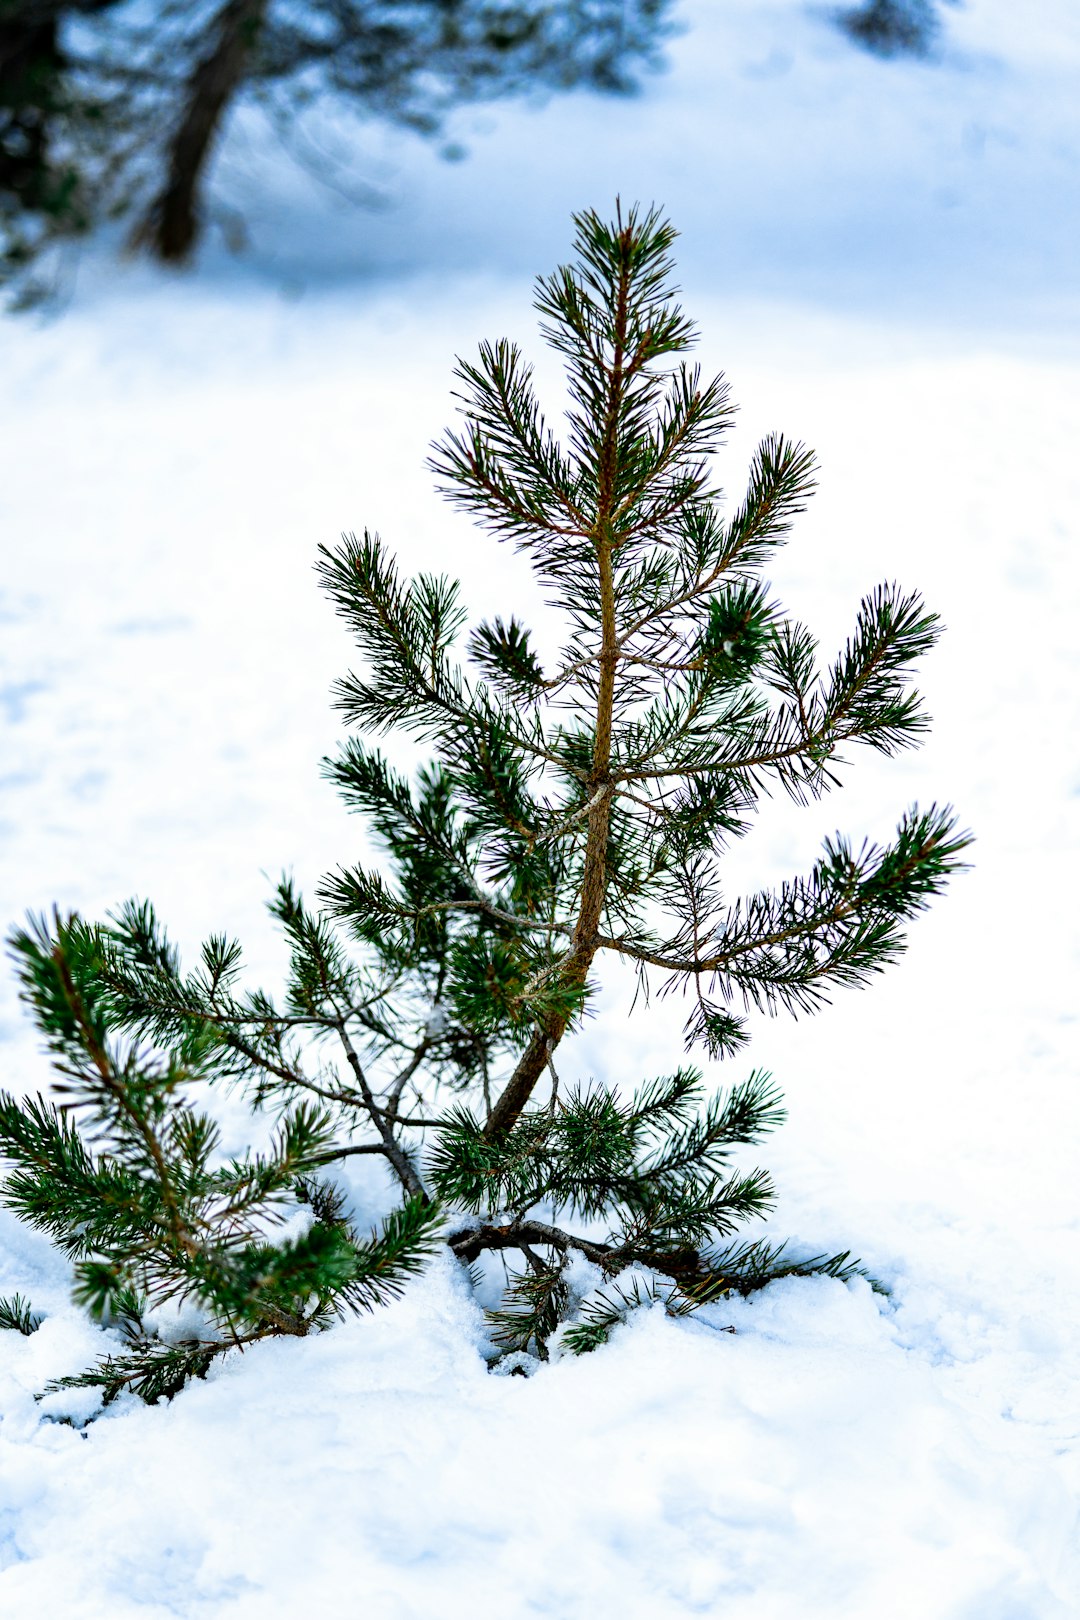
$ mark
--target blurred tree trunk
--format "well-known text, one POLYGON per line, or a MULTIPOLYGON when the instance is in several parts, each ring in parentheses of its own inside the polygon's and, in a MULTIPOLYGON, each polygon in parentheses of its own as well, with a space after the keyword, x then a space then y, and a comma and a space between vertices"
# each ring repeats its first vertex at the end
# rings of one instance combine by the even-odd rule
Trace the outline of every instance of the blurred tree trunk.
POLYGON ((213 143, 242 78, 270 0, 229 0, 211 25, 215 43, 197 62, 188 81, 182 116, 168 145, 166 179, 136 234, 163 262, 180 263, 189 258, 199 234, 202 180, 213 143))

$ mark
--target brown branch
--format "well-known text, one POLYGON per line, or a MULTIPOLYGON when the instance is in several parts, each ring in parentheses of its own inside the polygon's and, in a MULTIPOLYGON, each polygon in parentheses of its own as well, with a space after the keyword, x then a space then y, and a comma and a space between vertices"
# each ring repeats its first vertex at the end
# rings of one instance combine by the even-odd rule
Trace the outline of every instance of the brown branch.
POLYGON ((363 1098, 364 1103, 382 1139, 384 1151, 409 1195, 421 1198, 424 1204, 429 1204, 431 1200, 411 1161, 394 1136, 393 1127, 377 1103, 343 1021, 338 1027, 339 1035, 363 1098))
POLYGON ((546 1243, 564 1253, 573 1248, 607 1270, 614 1255, 618 1253, 612 1246, 577 1237, 548 1224, 534 1220, 522 1220, 500 1225, 484 1224, 463 1229, 451 1235, 447 1241, 455 1257, 467 1264, 472 1264, 482 1251, 518 1248, 527 1243, 546 1243))
POLYGON ((486 1223, 464 1228, 452 1234, 447 1241, 456 1258, 466 1265, 473 1264, 482 1252, 517 1248, 527 1254, 527 1245, 546 1244, 563 1254, 573 1250, 582 1254, 610 1276, 632 1263, 640 1263, 677 1281, 688 1280, 701 1274, 701 1259, 695 1250, 686 1247, 667 1251, 638 1246, 632 1243, 617 1245, 594 1242, 541 1221, 529 1219, 498 1225, 486 1223))
POLYGON ((416 1047, 411 1058, 395 1078, 389 1088, 384 1114, 391 1127, 397 1123, 397 1116, 404 1087, 421 1066, 423 1059, 433 1042, 432 1038, 425 1038, 416 1047))
POLYGON ((385 1143, 379 1142, 337 1147, 320 1155, 312 1162, 317 1165, 323 1165, 333 1163, 340 1159, 355 1156, 377 1154, 385 1156, 386 1152, 385 1143))

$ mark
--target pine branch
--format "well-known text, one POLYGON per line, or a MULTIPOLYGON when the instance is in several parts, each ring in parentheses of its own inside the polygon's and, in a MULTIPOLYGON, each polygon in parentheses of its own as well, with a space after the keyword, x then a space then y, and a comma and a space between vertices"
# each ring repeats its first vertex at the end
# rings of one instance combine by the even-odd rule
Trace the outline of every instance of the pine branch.
POLYGON ((952 810, 933 807, 924 813, 914 809, 901 821, 894 843, 883 848, 866 843, 857 856, 842 837, 826 843, 824 856, 808 878, 786 882, 778 893, 764 891, 733 907, 704 949, 679 954, 690 941, 677 935, 665 950, 638 946, 625 939, 600 938, 599 947, 669 971, 674 980, 708 975, 726 999, 739 992, 748 1003, 772 1011, 778 1004, 807 1011, 824 999, 831 984, 861 984, 896 959, 905 947, 898 925, 921 911, 953 872, 964 869, 959 857, 972 841, 969 834, 956 832, 952 810))
POLYGON ((340 1023, 338 1032, 350 1066, 353 1072, 366 1109, 382 1140, 385 1153, 407 1193, 427 1204, 429 1200, 421 1179, 407 1154, 400 1146, 394 1134, 393 1124, 378 1107, 357 1053, 351 1041, 345 1023, 340 1023))
POLYGON ((559 1326, 564 1316, 570 1297, 561 1265, 548 1266, 539 1261, 526 1246, 525 1251, 531 1262, 530 1269, 518 1277, 506 1292, 501 1309, 486 1312, 494 1341, 505 1354, 535 1353, 542 1362, 548 1359, 547 1342, 559 1326))
POLYGON ((45 1387, 44 1394, 80 1388, 100 1388, 106 1407, 128 1390, 150 1404, 174 1397, 192 1377, 204 1378, 214 1358, 264 1337, 265 1333, 250 1333, 225 1339, 184 1345, 152 1344, 124 1355, 104 1357, 93 1367, 81 1373, 50 1381, 45 1387))
POLYGON ((29 1337, 38 1330, 44 1318, 33 1310, 28 1301, 17 1293, 9 1298, 0 1298, 0 1331, 14 1331, 24 1336, 29 1337))

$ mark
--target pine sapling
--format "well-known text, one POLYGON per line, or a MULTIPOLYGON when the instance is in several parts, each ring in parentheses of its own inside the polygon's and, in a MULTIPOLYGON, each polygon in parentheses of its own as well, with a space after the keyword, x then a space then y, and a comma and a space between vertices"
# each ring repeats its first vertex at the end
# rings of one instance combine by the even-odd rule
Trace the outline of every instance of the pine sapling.
POLYGON ((101 926, 72 919, 15 936, 25 993, 58 1065, 57 1103, 2 1103, 0 1145, 13 1166, 3 1197, 72 1255, 80 1298, 129 1337, 128 1349, 83 1380, 165 1394, 239 1340, 308 1330, 388 1295, 422 1262, 438 1231, 468 1269, 496 1256, 507 1269, 507 1296, 490 1317, 494 1354, 545 1359, 553 1339, 574 1353, 594 1348, 631 1309, 658 1298, 675 1314, 787 1275, 853 1275, 850 1254, 792 1257, 784 1246, 735 1236, 774 1201, 769 1176, 738 1159, 783 1119, 778 1091, 760 1070, 718 1093, 686 1064, 660 1079, 563 1080, 562 1042, 579 1027, 607 962, 629 962, 644 987, 687 997, 686 1043, 728 1060, 747 1045, 746 1010, 813 1012, 837 985, 864 985, 904 950, 904 928, 944 886, 969 841, 947 808, 909 809, 884 846, 830 838, 809 874, 730 902, 720 886, 725 850, 748 831, 761 797, 779 789, 801 804, 831 789, 858 744, 888 755, 919 742, 928 724, 911 673, 941 629, 916 593, 881 584, 864 597, 844 649, 824 667, 810 631, 783 613, 761 575, 814 488, 813 455, 779 434, 759 445, 744 498, 725 519, 708 470, 733 415, 727 386, 685 361, 696 336, 671 287, 673 228, 654 211, 618 210, 614 221, 578 216, 575 261, 537 284, 543 335, 564 360, 570 405, 564 442, 546 425, 524 357, 509 341, 487 344, 457 371, 461 424, 435 447, 431 467, 450 498, 529 560, 565 639, 546 665, 528 629, 513 615, 468 627, 457 584, 427 573, 409 581, 375 535, 321 550, 319 577, 357 640, 363 666, 335 688, 350 735, 325 773, 382 843, 381 867, 343 866, 322 880, 314 909, 283 879, 270 906, 291 950, 284 996, 242 989, 240 946, 215 936, 186 972, 149 905, 130 903, 101 926), (270 1152, 223 1162, 211 1121, 187 1100, 199 1085, 237 1083, 280 1123, 270 1152), (383 1160, 402 1200, 370 1242, 353 1232, 333 1167, 355 1154, 383 1160), (193 1299, 208 1329, 185 1346, 154 1340, 143 1303, 193 1299), (390 730, 420 739, 432 757, 410 782, 372 742, 390 730), (301 1233, 275 1243, 272 1224, 307 1208, 301 1233))

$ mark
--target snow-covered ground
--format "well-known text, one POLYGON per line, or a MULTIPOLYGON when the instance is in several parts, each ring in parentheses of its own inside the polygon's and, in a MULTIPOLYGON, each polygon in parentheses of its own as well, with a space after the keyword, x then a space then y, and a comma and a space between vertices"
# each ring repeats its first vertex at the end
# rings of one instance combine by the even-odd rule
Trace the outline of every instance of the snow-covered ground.
MULTIPOLYGON (((325 694, 351 653, 310 572, 315 544, 345 528, 378 527, 410 567, 437 564, 459 575, 477 614, 536 603, 525 568, 436 500, 422 466, 426 443, 446 422, 452 355, 504 332, 537 347, 527 278, 566 255, 569 208, 632 195, 663 200, 684 232, 681 261, 706 367, 726 369, 744 409, 717 476, 735 492, 757 436, 778 426, 818 448, 822 488, 774 575, 779 594, 830 643, 842 640, 862 592, 884 577, 921 586, 950 628, 923 675, 936 727, 927 748, 889 763, 860 758, 844 792, 805 812, 778 804, 736 857, 744 885, 806 868, 826 831, 883 835, 910 800, 951 799, 977 835, 972 869, 913 931, 910 955, 878 984, 806 1022, 758 1021, 751 1055, 784 1085, 791 1120, 762 1153, 782 1192, 772 1229, 818 1248, 854 1247, 893 1291, 884 1304, 863 1285, 796 1281, 681 1323, 642 1313, 598 1354, 523 1378, 491 1378, 478 1352, 481 1323, 450 1263, 436 1265, 399 1305, 315 1340, 261 1345, 165 1407, 117 1409, 84 1431, 43 1420, 32 1391, 91 1360, 102 1340, 67 1304, 64 1274, 45 1245, 3 1216, 0 1294, 19 1289, 50 1315, 36 1336, 0 1335, 0 1614, 85 1620, 261 1620, 319 1611, 390 1619, 721 1615, 743 1620, 1066 1620, 1080 1615, 1080 1239, 1076 912, 1080 373, 1077 294, 1080 26, 1067 0, 977 0, 946 14, 948 49, 939 64, 881 63, 859 56, 798 0, 696 0, 665 76, 625 105, 582 98, 472 117, 472 159, 449 168, 403 140, 380 149, 400 202, 380 215, 354 217, 301 197, 255 214, 253 259, 174 282, 91 264, 61 321, 0 326, 1 918, 57 902, 96 914, 133 892, 152 896, 184 945, 223 927, 249 942, 255 977, 272 980, 280 957, 261 910, 269 876, 290 864, 304 883, 357 851, 360 834, 316 774, 338 731, 325 694)), ((671 1068, 680 1009, 628 1010, 618 982, 565 1066, 630 1081, 671 1068)), ((3 1085, 36 1088, 47 1073, 6 980, 0 1003, 3 1085)), ((252 187, 255 139, 241 130, 222 161, 223 185, 252 187)))

